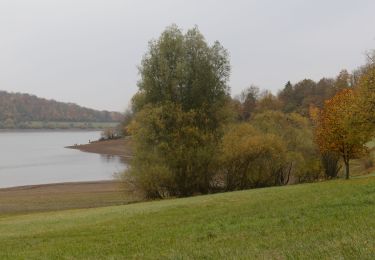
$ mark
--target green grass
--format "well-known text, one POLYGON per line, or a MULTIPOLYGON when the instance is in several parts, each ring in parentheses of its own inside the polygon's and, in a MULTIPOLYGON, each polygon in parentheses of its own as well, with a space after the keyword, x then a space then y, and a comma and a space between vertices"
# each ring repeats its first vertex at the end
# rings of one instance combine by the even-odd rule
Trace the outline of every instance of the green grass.
POLYGON ((366 178, 347 181, 340 180, 320 183, 261 189, 180 199, 150 202, 119 206, 80 210, 74 210, 11 216, 0 216, 0 259, 100 259, 104 258, 117 259, 216 259, 220 258, 239 259, 259 258, 264 259, 325 259, 329 258, 342 259, 370 259, 375 257, 375 178, 366 178))

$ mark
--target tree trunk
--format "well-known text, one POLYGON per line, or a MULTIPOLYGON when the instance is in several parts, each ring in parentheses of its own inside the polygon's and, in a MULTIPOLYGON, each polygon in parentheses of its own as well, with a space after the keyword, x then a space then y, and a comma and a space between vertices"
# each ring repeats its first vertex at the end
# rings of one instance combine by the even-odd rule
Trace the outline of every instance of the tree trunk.
POLYGON ((346 159, 344 163, 345 163, 345 179, 347 179, 348 180, 350 175, 348 174, 350 174, 349 171, 349 160, 346 161, 346 159))

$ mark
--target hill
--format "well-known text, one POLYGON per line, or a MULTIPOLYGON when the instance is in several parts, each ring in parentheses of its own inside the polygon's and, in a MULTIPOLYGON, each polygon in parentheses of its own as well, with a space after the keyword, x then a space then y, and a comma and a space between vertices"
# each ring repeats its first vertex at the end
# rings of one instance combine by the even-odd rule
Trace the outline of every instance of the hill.
POLYGON ((4 91, 0 91, 0 128, 50 128, 54 126, 64 128, 64 126, 74 126, 74 123, 84 122, 87 124, 81 127, 89 126, 88 123, 109 122, 120 122, 122 119, 122 114, 117 112, 100 111, 79 106, 72 103, 65 103, 52 100, 48 100, 43 98, 39 98, 33 95, 17 93, 9 93, 4 91), (64 122, 67 124, 58 124, 58 122, 64 122))
POLYGON ((33 213, 24 215, 0 216, 0 259, 77 259, 100 259, 104 258, 117 259, 131 258, 142 259, 216 259, 224 258, 243 259, 255 258, 266 259, 306 259, 336 258, 349 259, 369 259, 374 257, 375 221, 375 177, 345 181, 340 180, 318 183, 260 189, 195 197, 99 208, 61 211, 46 213, 33 213))

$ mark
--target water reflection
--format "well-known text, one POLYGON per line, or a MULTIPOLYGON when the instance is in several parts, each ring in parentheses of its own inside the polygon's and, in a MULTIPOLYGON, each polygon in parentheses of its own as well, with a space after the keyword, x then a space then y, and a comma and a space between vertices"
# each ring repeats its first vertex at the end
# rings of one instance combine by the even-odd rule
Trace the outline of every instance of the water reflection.
POLYGON ((106 163, 117 163, 122 164, 126 167, 128 165, 129 161, 130 158, 128 158, 120 156, 114 155, 109 155, 105 154, 107 155, 100 155, 102 161, 106 163))

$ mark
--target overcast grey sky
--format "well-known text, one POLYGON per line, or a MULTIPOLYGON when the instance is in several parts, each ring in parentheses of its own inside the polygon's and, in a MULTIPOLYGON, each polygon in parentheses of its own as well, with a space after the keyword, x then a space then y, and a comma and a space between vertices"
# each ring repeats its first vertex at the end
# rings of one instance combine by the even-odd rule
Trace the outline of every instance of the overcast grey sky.
POLYGON ((66 102, 73 102, 91 108, 124 111, 131 97, 137 90, 136 83, 139 77, 137 67, 147 49, 148 41, 159 36, 166 26, 175 23, 184 30, 197 25, 210 43, 218 39, 225 48, 229 50, 231 57, 232 71, 230 84, 233 96, 251 84, 276 92, 289 80, 295 82, 305 78, 319 79, 324 76, 334 77, 343 68, 351 70, 364 63, 364 51, 375 48, 375 0, 367 0, 193 0, 13 0, 0 0, 0 89, 9 91, 30 93, 43 97, 66 102))

